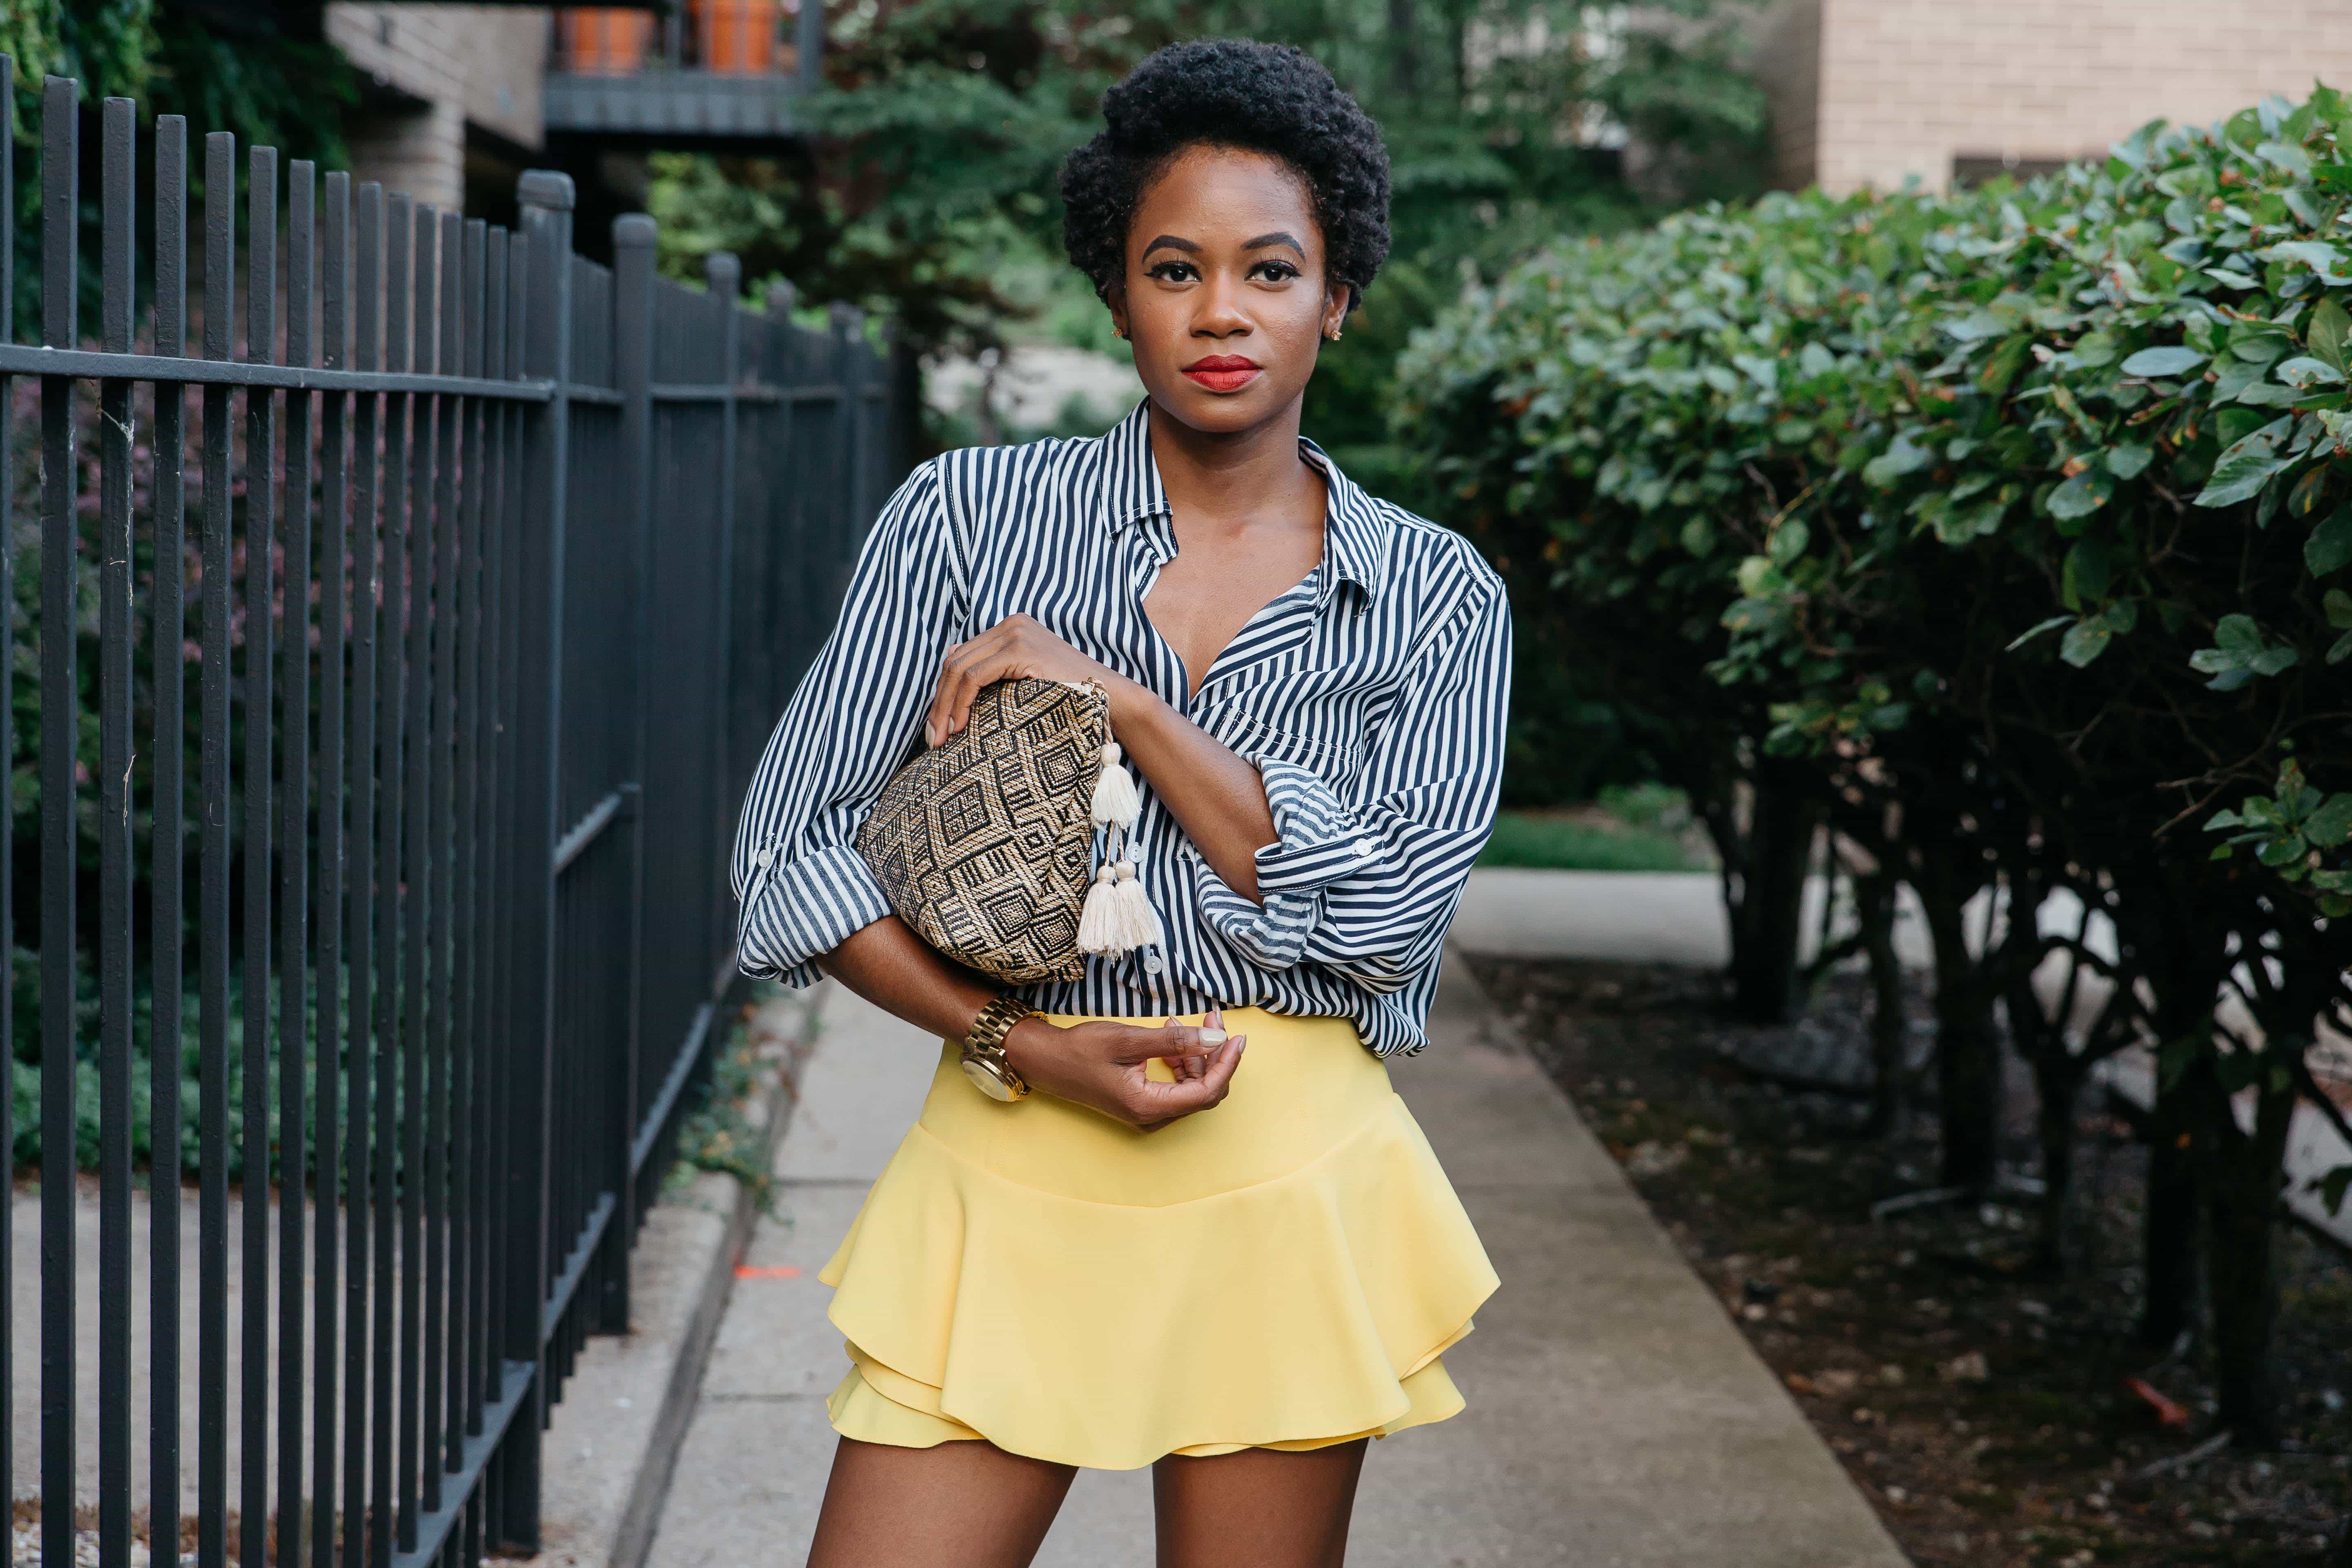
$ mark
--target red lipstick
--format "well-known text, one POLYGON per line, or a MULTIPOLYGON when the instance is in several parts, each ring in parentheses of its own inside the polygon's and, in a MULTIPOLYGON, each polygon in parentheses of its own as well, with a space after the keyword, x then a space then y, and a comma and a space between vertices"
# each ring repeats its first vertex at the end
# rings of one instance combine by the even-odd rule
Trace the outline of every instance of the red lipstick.
POLYGON ((1255 362, 1244 356, 1221 354, 1206 356, 1181 369, 1181 373, 1207 389, 1218 393, 1231 393, 1238 390, 1261 374, 1261 367, 1255 362))

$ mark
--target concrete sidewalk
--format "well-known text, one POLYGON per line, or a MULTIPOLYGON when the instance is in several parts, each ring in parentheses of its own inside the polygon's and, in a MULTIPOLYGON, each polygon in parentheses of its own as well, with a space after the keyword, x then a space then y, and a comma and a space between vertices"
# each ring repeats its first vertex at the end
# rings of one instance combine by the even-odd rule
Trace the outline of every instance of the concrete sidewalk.
MULTIPOLYGON (((1471 1408, 1455 1421, 1372 1445, 1349 1558, 1357 1568, 1895 1568, 1905 1561, 1864 1500, 1559 1093, 1522 1049, 1499 1033, 1475 984, 1458 963, 1448 965, 1425 1058, 1396 1065, 1395 1079, 1462 1194, 1505 1283, 1447 1362, 1471 1408)), ((785 1217, 757 1231, 717 1343, 649 1560, 653 1568, 723 1568, 803 1560, 834 1446, 822 1402, 846 1366, 838 1336, 823 1317, 829 1291, 814 1278, 920 1104, 937 1044, 836 991, 776 1166, 788 1185, 785 1217)), ((1051 1568, 1139 1568, 1151 1561, 1149 1473, 1083 1472, 1038 1561, 1051 1568)))

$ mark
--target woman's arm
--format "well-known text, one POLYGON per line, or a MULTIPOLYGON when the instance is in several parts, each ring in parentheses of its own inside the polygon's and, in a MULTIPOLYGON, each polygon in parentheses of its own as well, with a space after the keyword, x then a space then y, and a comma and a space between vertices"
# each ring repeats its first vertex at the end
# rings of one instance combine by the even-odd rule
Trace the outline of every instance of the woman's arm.
POLYGON ((1255 855, 1278 840, 1275 820, 1259 771, 1145 688, 1081 654, 1027 616, 1015 614, 977 637, 949 649, 926 720, 926 737, 933 745, 963 729, 979 691, 994 681, 1023 677, 1070 681, 1094 680, 1107 691, 1113 734, 1210 866, 1229 889, 1255 903, 1258 898, 1255 855))
MULTIPOLYGON (((1018 1023, 1005 1039, 1006 1059, 1031 1086, 1146 1131, 1223 1100, 1246 1041, 1240 1035, 1213 1045, 1203 1041, 1200 1028, 1181 1025, 1155 1028, 1097 1021, 1061 1028, 1034 1016, 1018 1023), (1177 1081, 1163 1082, 1148 1078, 1145 1063, 1154 1057, 1168 1059, 1177 1081)), ((998 992, 982 977, 950 963, 893 916, 866 926, 816 962, 856 994, 929 1033, 961 1040, 998 992)), ((1222 1029, 1222 1014, 1212 1012, 1210 1023, 1222 1029)))

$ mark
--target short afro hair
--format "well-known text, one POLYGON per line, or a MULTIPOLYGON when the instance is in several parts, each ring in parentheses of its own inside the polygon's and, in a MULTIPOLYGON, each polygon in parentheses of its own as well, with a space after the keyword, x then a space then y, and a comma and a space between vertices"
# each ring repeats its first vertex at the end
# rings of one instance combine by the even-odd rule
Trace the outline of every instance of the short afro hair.
POLYGON ((1349 310, 1355 309, 1389 251, 1391 180, 1388 156, 1376 124, 1320 62, 1298 48, 1236 39, 1209 39, 1170 45, 1144 59, 1103 97, 1104 129, 1068 157, 1061 174, 1066 247, 1071 260, 1104 296, 1124 272, 1125 248, 1142 192, 1178 153, 1196 144, 1263 152, 1291 166, 1308 189, 1326 247, 1328 272, 1350 289, 1349 310))

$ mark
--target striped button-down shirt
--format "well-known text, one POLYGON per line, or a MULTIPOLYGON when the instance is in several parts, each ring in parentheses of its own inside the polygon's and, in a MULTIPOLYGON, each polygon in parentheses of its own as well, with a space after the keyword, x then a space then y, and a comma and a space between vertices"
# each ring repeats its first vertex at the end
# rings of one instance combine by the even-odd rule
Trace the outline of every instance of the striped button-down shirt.
POLYGON ((1024 612, 1080 652, 1146 688, 1260 771, 1278 838, 1255 857, 1261 903, 1229 889, 1140 777, 1142 810, 1129 853, 1167 931, 1163 948, 1087 961, 1082 978, 1022 987, 1020 996, 1041 1012, 1149 1017, 1251 1004, 1282 1015, 1348 1016, 1376 1054, 1408 1054, 1422 1048, 1444 938, 1469 868, 1491 829, 1502 760, 1510 649, 1507 602, 1500 582, 1462 537, 1362 492, 1309 440, 1299 445, 1328 481, 1324 555, 1305 579, 1258 611, 1217 657, 1194 695, 1181 659, 1145 615, 1145 596, 1179 546, 1147 431, 1148 401, 1104 437, 951 451, 919 467, 890 500, 865 545, 837 626, 771 736, 741 814, 730 873, 740 907, 738 962, 746 973, 803 986, 817 978, 813 961, 891 910, 854 842, 883 784, 911 752, 948 647, 1024 612))

